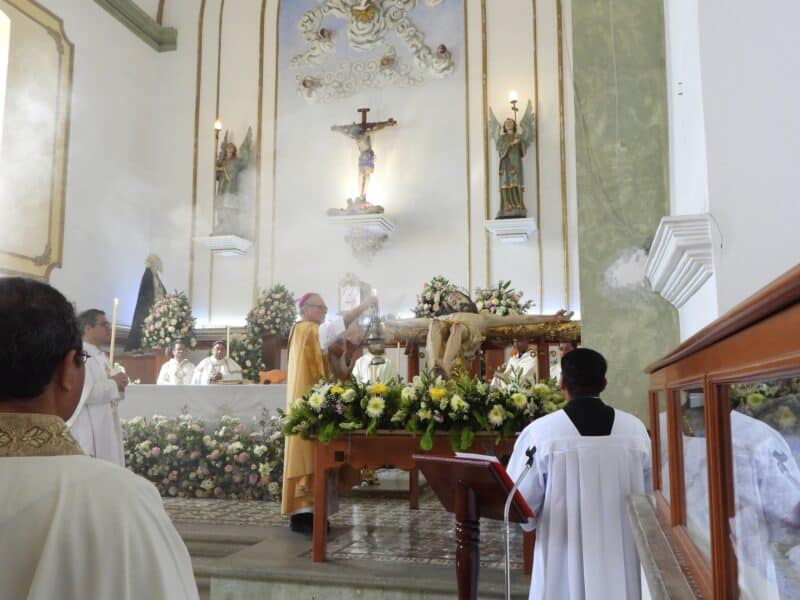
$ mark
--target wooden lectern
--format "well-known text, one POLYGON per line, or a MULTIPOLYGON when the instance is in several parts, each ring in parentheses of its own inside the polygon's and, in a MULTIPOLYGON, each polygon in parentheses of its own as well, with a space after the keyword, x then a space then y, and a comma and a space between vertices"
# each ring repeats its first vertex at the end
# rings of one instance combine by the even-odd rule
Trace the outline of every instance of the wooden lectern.
MULTIPOLYGON (((503 520, 506 499, 514 485, 504 468, 499 462, 470 458, 420 455, 414 454, 413 459, 448 512, 454 513, 456 522, 456 565, 459 600, 476 600, 479 566, 479 517, 503 520)), ((521 494, 517 491, 510 507, 509 522, 524 523, 535 516, 521 494)))

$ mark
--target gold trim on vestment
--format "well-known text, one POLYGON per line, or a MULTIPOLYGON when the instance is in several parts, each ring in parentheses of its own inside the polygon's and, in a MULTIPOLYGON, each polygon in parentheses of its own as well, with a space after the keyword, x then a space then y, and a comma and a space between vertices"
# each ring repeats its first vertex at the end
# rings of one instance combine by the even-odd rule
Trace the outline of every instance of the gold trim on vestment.
POLYGON ((84 453, 62 419, 54 415, 21 413, 0 413, 0 457, 33 457, 75 455, 83 455, 84 453))

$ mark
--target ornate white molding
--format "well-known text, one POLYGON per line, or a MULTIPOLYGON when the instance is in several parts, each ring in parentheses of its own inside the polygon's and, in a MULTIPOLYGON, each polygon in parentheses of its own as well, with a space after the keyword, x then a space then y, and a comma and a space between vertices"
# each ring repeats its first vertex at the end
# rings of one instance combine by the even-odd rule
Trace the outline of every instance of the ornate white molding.
POLYGON ((662 218, 653 241, 645 268, 645 274, 654 290, 677 308, 681 307, 694 295, 713 273, 712 242, 710 232, 709 213, 691 215, 671 216, 662 218))
POLYGON ((394 223, 382 214, 354 214, 350 215, 328 215, 329 223, 346 228, 344 240, 351 246, 354 257, 364 264, 369 264, 388 238, 395 228, 394 223))
POLYGON ((511 218, 505 219, 486 220, 484 223, 485 227, 499 242, 508 244, 513 243, 523 243, 527 241, 532 234, 536 232, 537 226, 535 219, 531 218, 511 218))
POLYGON ((202 243, 214 253, 223 256, 240 256, 246 254, 252 244, 251 241, 236 235, 213 235, 206 237, 196 237, 195 241, 202 243))

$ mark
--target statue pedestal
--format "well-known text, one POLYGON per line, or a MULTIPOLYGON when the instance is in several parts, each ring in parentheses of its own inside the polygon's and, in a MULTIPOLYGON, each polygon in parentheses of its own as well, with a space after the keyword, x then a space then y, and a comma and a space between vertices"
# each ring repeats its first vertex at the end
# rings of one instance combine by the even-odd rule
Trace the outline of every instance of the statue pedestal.
POLYGON ((535 219, 531 218, 506 218, 500 219, 488 220, 484 222, 485 227, 500 243, 523 243, 527 241, 531 235, 537 231, 537 225, 535 219))
POLYGON ((196 237, 195 241, 200 243, 209 248, 212 252, 221 256, 240 256, 246 254, 253 242, 237 235, 229 234, 223 235, 213 235, 206 237, 196 237))
POLYGON ((354 214, 328 215, 328 221, 332 224, 346 228, 345 241, 351 246, 354 257, 365 264, 369 264, 388 238, 395 228, 394 223, 384 215, 379 213, 369 213, 365 214, 354 214))

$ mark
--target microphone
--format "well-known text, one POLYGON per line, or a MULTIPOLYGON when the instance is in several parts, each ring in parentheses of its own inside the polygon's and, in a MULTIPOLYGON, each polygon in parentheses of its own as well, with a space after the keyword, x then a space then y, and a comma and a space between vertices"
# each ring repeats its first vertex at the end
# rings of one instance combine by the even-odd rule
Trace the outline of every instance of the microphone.
POLYGON ((536 446, 531 446, 524 452, 527 458, 525 468, 518 478, 507 497, 504 510, 505 542, 506 549, 505 558, 506 599, 510 600, 511 596, 510 569, 510 546, 509 513, 512 500, 518 488, 532 467, 536 450, 536 446))

